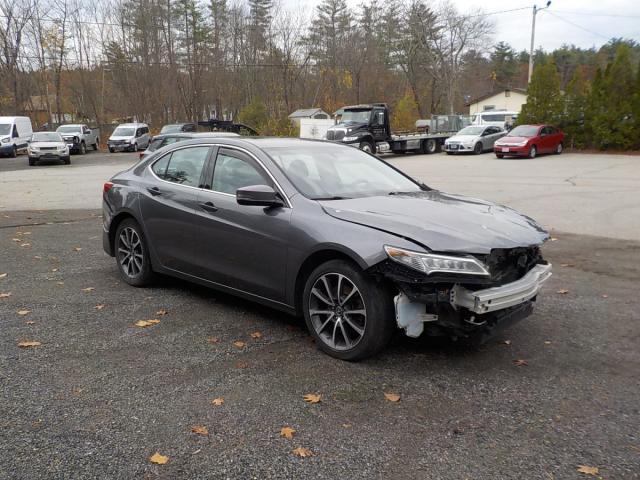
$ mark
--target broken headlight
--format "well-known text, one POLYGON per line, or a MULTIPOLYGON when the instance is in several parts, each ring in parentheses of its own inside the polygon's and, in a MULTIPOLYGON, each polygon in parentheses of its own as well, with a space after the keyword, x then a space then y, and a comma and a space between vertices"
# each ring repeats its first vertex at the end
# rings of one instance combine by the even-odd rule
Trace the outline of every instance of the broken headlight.
POLYGON ((409 267, 422 272, 428 275, 435 272, 453 273, 460 274, 489 276, 490 274, 486 266, 476 258, 468 256, 453 256, 425 253, 421 253, 385 245, 384 249, 390 259, 409 267))

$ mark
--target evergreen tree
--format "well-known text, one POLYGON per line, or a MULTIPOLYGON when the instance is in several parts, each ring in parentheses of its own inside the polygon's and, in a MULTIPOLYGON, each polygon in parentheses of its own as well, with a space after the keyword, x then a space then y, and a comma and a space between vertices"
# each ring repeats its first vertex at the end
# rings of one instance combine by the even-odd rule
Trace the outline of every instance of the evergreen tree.
POLYGON ((634 97, 633 102, 633 113, 634 123, 635 129, 634 136, 636 140, 634 148, 640 149, 640 63, 638 69, 636 76, 634 97))
POLYGON ((574 73, 573 77, 569 83, 564 98, 564 113, 561 126, 567 135, 567 142, 571 147, 584 148, 587 143, 587 138, 585 130, 585 122, 589 92, 589 85, 586 79, 586 73, 584 68, 577 68, 574 73))
POLYGON ((593 114, 592 121, 593 139, 596 146, 601 149, 614 148, 629 149, 638 141, 634 137, 635 126, 633 119, 633 99, 636 86, 631 62, 629 45, 621 44, 618 48, 613 62, 608 65, 601 79, 602 88, 598 88, 597 97, 593 99, 595 108, 593 114))
POLYGON ((512 47, 505 42, 502 41, 495 45, 490 57, 492 70, 492 77, 497 85, 508 87, 512 85, 515 74, 516 75, 517 69, 516 54, 512 47))
POLYGON ((523 105, 522 110, 518 118, 518 124, 542 123, 555 124, 560 124, 562 119, 563 106, 563 102, 560 90, 560 82, 554 61, 550 61, 545 63, 538 63, 535 67, 533 73, 532 78, 527 90, 527 103, 523 105))

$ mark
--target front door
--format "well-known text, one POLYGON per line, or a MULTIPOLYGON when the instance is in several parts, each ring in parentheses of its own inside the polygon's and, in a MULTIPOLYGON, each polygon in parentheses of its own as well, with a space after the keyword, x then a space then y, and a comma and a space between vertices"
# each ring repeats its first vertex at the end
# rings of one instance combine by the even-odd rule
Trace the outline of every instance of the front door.
POLYGON ((284 302, 285 294, 287 247, 291 209, 287 207, 240 206, 236 200, 236 189, 253 185, 269 185, 275 188, 273 181, 261 165, 245 152, 230 148, 219 148, 215 162, 210 190, 201 190, 198 199, 198 213, 201 227, 197 249, 200 255, 200 276, 217 283, 277 301, 284 302))
POLYGON ((146 169, 143 178, 144 186, 140 202, 143 221, 148 243, 163 267, 190 274, 199 260, 195 245, 199 233, 197 225, 198 218, 196 212, 199 189, 203 187, 202 181, 205 164, 212 149, 207 146, 196 146, 176 150, 165 155, 151 165, 150 170, 146 169))
POLYGON ((381 108, 377 108, 373 110, 371 121, 371 131, 375 141, 377 142, 386 141, 387 139, 386 125, 387 123, 385 117, 385 110, 381 108))

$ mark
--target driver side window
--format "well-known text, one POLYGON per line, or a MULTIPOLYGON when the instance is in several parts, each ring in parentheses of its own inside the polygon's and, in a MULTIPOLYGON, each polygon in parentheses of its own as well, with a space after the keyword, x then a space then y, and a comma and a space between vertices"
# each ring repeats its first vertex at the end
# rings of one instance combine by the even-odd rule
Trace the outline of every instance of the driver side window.
POLYGON ((235 195, 238 188, 254 185, 272 185, 272 183, 261 170, 257 168, 249 157, 243 153, 238 151, 222 148, 219 152, 216 159, 214 170, 212 186, 212 191, 235 195))

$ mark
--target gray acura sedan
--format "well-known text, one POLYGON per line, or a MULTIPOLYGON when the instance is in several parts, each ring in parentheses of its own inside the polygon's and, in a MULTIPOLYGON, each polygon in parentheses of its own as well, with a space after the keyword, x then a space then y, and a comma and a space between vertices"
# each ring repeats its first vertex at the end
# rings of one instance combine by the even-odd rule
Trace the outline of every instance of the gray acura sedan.
POLYGON ((122 280, 134 286, 148 286, 156 273, 171 275, 219 289, 303 317, 321 350, 339 359, 358 360, 374 354, 384 348, 397 328, 409 335, 444 335, 457 339, 483 340, 499 328, 529 315, 542 284, 551 276, 551 266, 541 257, 540 246, 549 235, 532 220, 507 207, 431 189, 374 156, 346 145, 296 139, 211 137, 190 140, 163 147, 103 185, 104 250, 115 258, 122 280))

